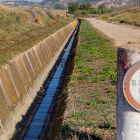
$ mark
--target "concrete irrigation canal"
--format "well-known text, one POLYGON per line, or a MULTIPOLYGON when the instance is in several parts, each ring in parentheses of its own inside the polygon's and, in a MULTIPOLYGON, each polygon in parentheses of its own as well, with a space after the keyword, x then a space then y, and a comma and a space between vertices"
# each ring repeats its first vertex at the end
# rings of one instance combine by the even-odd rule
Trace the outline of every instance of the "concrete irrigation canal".
POLYGON ((1 67, 0 72, 0 96, 3 102, 5 108, 2 110, 0 110, 0 129, 1 133, 0 135, 0 139, 6 140, 10 139, 15 140, 50 140, 55 138, 58 134, 58 129, 62 123, 62 119, 60 119, 64 111, 65 101, 67 97, 66 87, 69 79, 69 75, 72 73, 74 66, 74 57, 76 52, 76 48, 78 40, 78 34, 80 27, 80 21, 75 20, 75 21, 71 23, 65 27, 41 42, 37 45, 26 52, 18 56, 11 61, 6 65, 1 67), (6 111, 4 110, 6 107, 6 111))
POLYGON ((58 107, 60 106, 59 101, 60 103, 61 98, 57 97, 63 93, 63 90, 66 85, 66 82, 69 70, 71 60, 71 56, 70 52, 72 52, 72 49, 75 38, 77 32, 77 28, 78 28, 80 23, 79 22, 69 41, 65 48, 64 54, 59 58, 61 59, 60 62, 57 62, 57 66, 55 68, 54 66, 54 71, 49 74, 52 76, 50 76, 48 81, 51 81, 45 84, 47 90, 46 91, 45 96, 41 102, 41 103, 34 117, 24 138, 24 140, 33 140, 38 139, 42 140, 46 139, 50 139, 53 132, 53 126, 50 126, 49 127, 50 123, 48 124, 49 117, 54 121, 51 121, 52 125, 55 121, 56 119, 57 113, 59 109, 58 107), (52 116, 50 115, 53 110, 55 110, 55 111, 52 116), (51 111, 49 111, 50 107, 52 107, 51 111), (57 99, 57 100, 55 99, 56 97, 57 99), (52 101, 53 100, 55 101, 52 101))

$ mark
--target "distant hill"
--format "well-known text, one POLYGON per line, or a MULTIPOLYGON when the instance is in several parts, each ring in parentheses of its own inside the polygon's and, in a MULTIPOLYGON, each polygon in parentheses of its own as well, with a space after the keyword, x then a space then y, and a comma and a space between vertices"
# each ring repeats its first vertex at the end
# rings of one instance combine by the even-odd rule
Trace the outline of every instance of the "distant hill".
MULTIPOLYGON (((83 2, 92 2, 90 3, 94 6, 92 7, 99 7, 97 6, 104 3, 107 7, 115 6, 116 7, 125 5, 132 2, 134 0, 72 0, 72 1, 79 2, 81 4, 83 2)), ((58 0, 58 2, 60 2, 64 4, 66 4, 70 2, 71 2, 71 0, 58 0)))
POLYGON ((116 7, 125 5, 130 3, 134 0, 46 0, 49 2, 53 1, 59 3, 66 5, 70 2, 74 1, 72 2, 79 2, 77 3, 82 4, 84 2, 92 2, 90 3, 94 6, 92 7, 99 7, 97 6, 104 3, 107 7, 116 6, 116 7))
POLYGON ((9 1, 4 1, 2 2, 4 5, 15 6, 36 6, 41 5, 37 2, 33 2, 23 1, 11 1, 13 2, 9 1))
MULTIPOLYGON (((68 3, 73 1, 74 2, 79 2, 80 5, 82 2, 92 2, 90 3, 94 6, 92 7, 99 7, 97 6, 104 3, 109 9, 111 6, 119 7, 117 6, 122 6, 132 2, 132 0, 46 0, 45 2, 46 8, 48 4, 48 8, 51 7, 49 8, 53 8, 55 3, 60 4, 62 4, 66 6, 68 5, 68 3)), ((12 2, 12 6, 34 6, 34 7, 38 6, 42 6, 44 5, 44 1, 40 2, 36 2, 20 1, 15 1, 17 2, 12 2)), ((7 5, 11 5, 11 4, 10 0, 9 2, 5 1, 6 2, 2 2, 7 5)))

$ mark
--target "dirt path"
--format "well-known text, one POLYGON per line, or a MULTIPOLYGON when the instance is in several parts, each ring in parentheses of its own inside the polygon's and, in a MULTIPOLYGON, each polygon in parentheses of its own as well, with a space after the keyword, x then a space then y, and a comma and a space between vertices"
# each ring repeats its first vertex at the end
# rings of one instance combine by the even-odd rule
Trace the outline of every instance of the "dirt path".
POLYGON ((94 27, 98 29, 110 38, 114 40, 116 47, 117 47, 126 43, 128 43, 128 41, 131 41, 140 42, 140 28, 134 27, 136 26, 124 25, 119 25, 111 23, 105 22, 107 21, 99 20, 98 20, 94 18, 87 18, 87 20, 91 22, 94 27))

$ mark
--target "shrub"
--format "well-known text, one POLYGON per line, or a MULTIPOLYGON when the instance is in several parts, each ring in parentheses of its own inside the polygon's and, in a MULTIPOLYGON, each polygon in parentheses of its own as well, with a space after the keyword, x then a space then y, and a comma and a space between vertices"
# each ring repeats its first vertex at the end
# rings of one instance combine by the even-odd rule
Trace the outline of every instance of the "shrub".
POLYGON ((55 15, 50 11, 46 11, 46 14, 53 19, 55 18, 55 15))
POLYGON ((83 15, 88 15, 88 11, 84 10, 82 12, 83 15))
POLYGON ((38 14, 36 10, 34 9, 36 8, 26 8, 25 11, 29 11, 27 12, 31 13, 32 17, 34 18, 38 17, 38 14))
POLYGON ((101 18, 106 19, 109 17, 106 15, 105 15, 101 18))
POLYGON ((112 17, 113 17, 119 14, 119 13, 120 12, 116 11, 110 14, 112 17))
POLYGON ((58 14, 55 16, 58 18, 62 17, 58 14))
POLYGON ((100 4, 98 7, 98 9, 106 9, 106 6, 104 4, 100 4))
POLYGON ((75 10, 74 15, 77 16, 81 14, 81 10, 75 10))
POLYGON ((41 19, 42 18, 36 17, 34 20, 35 23, 39 23, 37 24, 43 25, 43 23, 41 19))
POLYGON ((37 8, 35 9, 37 13, 41 16, 45 18, 48 18, 48 15, 46 14, 46 10, 44 9, 37 8))

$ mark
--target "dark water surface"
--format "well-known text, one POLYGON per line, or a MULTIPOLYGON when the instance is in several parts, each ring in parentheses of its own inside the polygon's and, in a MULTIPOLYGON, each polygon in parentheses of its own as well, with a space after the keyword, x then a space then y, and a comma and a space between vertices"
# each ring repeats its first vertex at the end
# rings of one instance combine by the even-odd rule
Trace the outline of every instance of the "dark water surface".
MULTIPOLYGON (((66 61, 69 55, 74 39, 75 36, 73 35, 63 56, 56 71, 53 76, 52 79, 49 84, 48 88, 46 92, 46 94, 39 107, 36 113, 24 138, 24 140, 37 140, 39 137, 42 131, 44 124, 47 120, 49 118, 49 114, 48 111, 50 107, 54 96, 58 89, 57 89, 60 82, 61 82, 60 79, 61 79, 63 75, 63 71, 66 63, 66 61)), ((61 112, 63 111, 60 111, 59 115, 61 115, 61 112)))

